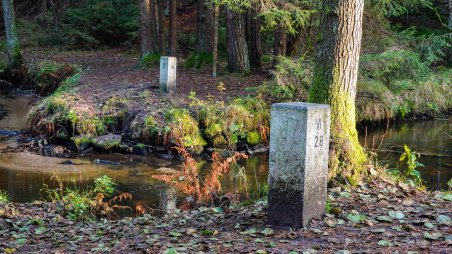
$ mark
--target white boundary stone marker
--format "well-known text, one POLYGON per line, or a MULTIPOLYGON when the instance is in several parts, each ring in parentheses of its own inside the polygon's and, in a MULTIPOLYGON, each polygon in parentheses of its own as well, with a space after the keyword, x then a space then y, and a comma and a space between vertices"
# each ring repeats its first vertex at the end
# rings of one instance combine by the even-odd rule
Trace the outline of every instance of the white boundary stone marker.
POLYGON ((170 93, 174 92, 176 89, 176 84, 177 62, 177 58, 175 57, 171 57, 163 56, 160 60, 160 79, 159 81, 161 90, 165 92, 170 93))
POLYGON ((295 103, 279 103, 272 105, 271 118, 269 169, 269 193, 268 224, 278 227, 289 227, 298 228, 307 226, 311 219, 322 216, 325 212, 327 196, 328 161, 330 129, 330 105, 293 102, 295 103))

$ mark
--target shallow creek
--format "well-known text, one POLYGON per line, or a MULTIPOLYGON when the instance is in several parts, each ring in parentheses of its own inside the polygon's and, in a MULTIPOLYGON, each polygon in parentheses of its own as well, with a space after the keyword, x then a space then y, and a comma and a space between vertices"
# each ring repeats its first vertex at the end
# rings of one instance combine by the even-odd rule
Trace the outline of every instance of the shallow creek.
MULTIPOLYGON (((42 189, 44 183, 54 188, 57 184, 52 176, 58 175, 68 187, 85 188, 92 183, 93 179, 106 174, 117 183, 119 192, 130 192, 133 196, 133 202, 139 202, 157 210, 165 197, 174 195, 182 199, 182 195, 170 189, 165 185, 153 178, 160 168, 180 169, 183 162, 162 160, 152 155, 145 156, 118 154, 113 153, 105 154, 94 153, 82 155, 75 159, 70 160, 72 164, 66 165, 67 159, 44 157, 29 153, 0 153, 0 189, 7 191, 12 200, 18 202, 25 202, 35 200, 43 197, 42 189), (99 160, 113 161, 119 165, 100 164, 99 160)), ((423 122, 415 122, 392 126, 388 129, 369 130, 366 137, 364 129, 361 138, 361 142, 371 149, 373 143, 374 151, 379 146, 379 159, 387 161, 397 161, 405 143, 422 154, 419 161, 426 165, 420 169, 422 176, 426 181, 428 187, 436 189, 440 187, 445 188, 447 182, 452 176, 452 121, 452 117, 447 120, 435 120, 423 122)), ((268 170, 268 154, 261 154, 252 157, 242 164, 245 169, 246 178, 238 177, 238 172, 233 170, 222 179, 223 188, 225 192, 248 192, 252 197, 257 195, 266 183, 268 170)), ((14 145, 16 138, 13 131, 27 128, 26 116, 29 108, 30 97, 19 96, 14 98, 0 94, 0 104, 7 109, 7 116, 0 121, 0 149, 14 145)), ((199 165, 202 174, 206 174, 210 167, 210 162, 200 160, 199 165)), ((390 166, 396 166, 393 162, 390 166)))

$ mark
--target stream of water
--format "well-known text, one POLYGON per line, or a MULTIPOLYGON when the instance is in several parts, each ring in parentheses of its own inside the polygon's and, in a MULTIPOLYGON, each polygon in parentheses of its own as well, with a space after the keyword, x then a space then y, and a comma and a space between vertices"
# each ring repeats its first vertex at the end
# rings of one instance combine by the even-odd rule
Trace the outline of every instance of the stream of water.
MULTIPOLYGON (((92 183, 95 178, 106 175, 112 178, 118 185, 118 191, 132 193, 134 202, 139 202, 157 210, 168 192, 175 192, 152 177, 162 168, 180 169, 183 162, 162 160, 152 155, 145 156, 118 154, 104 154, 94 153, 83 155, 75 159, 71 159, 72 164, 66 166, 67 159, 44 157, 29 153, 0 153, 0 190, 6 190, 13 202, 26 202, 35 200, 43 197, 42 189, 44 184, 55 187, 56 183, 52 176, 57 174, 68 187, 85 188, 92 183), (120 165, 107 165, 98 163, 98 159, 112 161, 120 165)), ((446 183, 452 176, 452 118, 444 120, 434 120, 422 122, 412 122, 374 130, 361 133, 361 142, 370 149, 377 150, 381 161, 390 162, 391 167, 397 167, 395 163, 403 150, 403 145, 406 144, 422 154, 419 160, 426 166, 420 169, 423 178, 430 189, 446 188, 446 183)), ((268 154, 261 154, 252 157, 241 164, 245 168, 247 184, 243 182, 245 178, 237 177, 238 172, 233 170, 222 179, 223 191, 228 192, 245 192, 245 185, 250 195, 257 196, 267 181, 268 167, 268 154)), ((5 96, 0 94, 0 104, 6 108, 8 115, 0 121, 0 149, 13 145, 17 137, 5 135, 8 131, 25 129, 27 127, 25 118, 29 108, 30 98, 25 96, 13 97, 5 96)), ((206 174, 209 170, 211 164, 202 160, 199 164, 202 174, 206 174)), ((181 194, 175 193, 179 198, 181 194)))

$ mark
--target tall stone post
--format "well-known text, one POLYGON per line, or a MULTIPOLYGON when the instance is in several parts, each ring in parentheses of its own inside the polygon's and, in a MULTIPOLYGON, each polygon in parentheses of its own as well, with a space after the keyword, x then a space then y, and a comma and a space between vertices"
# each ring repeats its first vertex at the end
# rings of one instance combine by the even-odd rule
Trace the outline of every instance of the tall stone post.
POLYGON ((287 227, 298 228, 306 226, 312 218, 324 215, 327 197, 328 159, 330 124, 330 107, 327 105, 295 102, 297 103, 280 103, 272 105, 271 120, 269 169, 269 196, 268 223, 277 227, 287 227))
POLYGON ((176 77, 177 63, 177 59, 176 57, 172 57, 162 56, 160 62, 160 82, 159 80, 161 90, 165 92, 170 93, 175 92, 176 88, 176 77))

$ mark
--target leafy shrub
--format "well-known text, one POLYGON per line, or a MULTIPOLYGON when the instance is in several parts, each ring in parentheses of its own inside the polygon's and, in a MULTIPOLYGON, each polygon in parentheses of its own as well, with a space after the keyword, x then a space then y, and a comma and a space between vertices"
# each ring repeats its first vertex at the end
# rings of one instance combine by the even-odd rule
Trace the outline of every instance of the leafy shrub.
POLYGON ((361 56, 360 65, 361 75, 380 80, 387 85, 391 85, 394 80, 407 79, 416 79, 427 76, 431 72, 428 63, 421 60, 421 56, 416 52, 403 49, 391 49, 379 54, 369 54, 361 56))
POLYGON ((421 59, 427 63, 432 64, 436 64, 436 63, 445 59, 446 55, 444 52, 446 49, 451 47, 452 33, 448 33, 443 35, 431 35, 427 37, 423 37, 419 39, 419 41, 416 45, 416 51, 419 52, 421 59))
POLYGON ((416 168, 425 166, 417 161, 420 156, 420 154, 416 152, 411 150, 406 144, 404 147, 404 153, 401 155, 399 160, 406 166, 401 169, 389 169, 387 172, 401 178, 411 185, 414 186, 422 187, 422 181, 420 173, 416 168))
POLYGON ((191 68, 200 69, 209 64, 213 63, 213 55, 210 53, 192 53, 190 57, 187 60, 185 64, 187 68, 191 68))
POLYGON ((424 7, 428 7, 432 5, 431 0, 371 0, 366 2, 369 3, 371 8, 379 12, 383 15, 388 17, 393 16, 400 16, 407 13, 411 10, 415 10, 417 8, 424 7))
POLYGON ((0 40, 0 52, 6 52, 6 46, 7 48, 6 44, 6 41, 4 40, 0 40))
POLYGON ((64 216, 72 220, 82 220, 91 219, 97 215, 101 215, 112 216, 115 208, 123 209, 129 207, 114 205, 114 202, 118 202, 123 200, 132 198, 131 194, 127 193, 123 193, 111 198, 107 203, 102 200, 114 193, 116 184, 107 176, 103 176, 94 180, 94 186, 86 188, 85 190, 65 188, 62 180, 58 176, 54 176, 58 183, 59 188, 55 189, 51 189, 46 185, 44 185, 43 189, 50 201, 57 204, 56 209, 64 216))
POLYGON ((4 191, 0 190, 0 204, 4 204, 9 202, 10 201, 9 198, 8 194, 4 191))
POLYGON ((312 64, 304 59, 300 58, 295 60, 287 57, 278 56, 278 63, 273 74, 274 76, 274 80, 264 83, 258 90, 259 93, 270 96, 273 99, 277 101, 281 101, 294 100, 292 99, 306 101, 308 92, 312 77, 312 64))
POLYGON ((160 60, 161 56, 160 53, 156 52, 158 53, 153 53, 144 55, 141 60, 140 65, 141 67, 146 68, 150 68, 159 65, 160 60))

